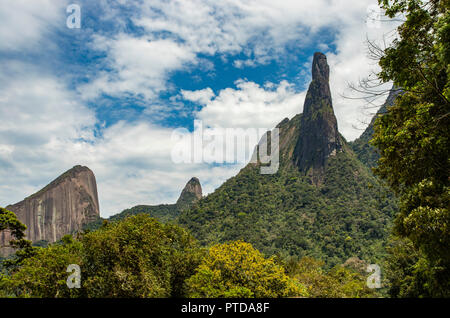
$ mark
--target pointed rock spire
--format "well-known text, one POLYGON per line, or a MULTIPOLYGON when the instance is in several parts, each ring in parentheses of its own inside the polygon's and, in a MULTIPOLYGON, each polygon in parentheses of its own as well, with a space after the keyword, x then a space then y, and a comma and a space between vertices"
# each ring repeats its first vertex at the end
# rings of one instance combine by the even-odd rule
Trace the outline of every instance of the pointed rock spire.
POLYGON ((294 152, 294 164, 302 171, 306 174, 312 175, 315 182, 317 183, 325 165, 327 158, 334 155, 342 149, 342 141, 337 126, 337 121, 333 111, 331 94, 329 84, 329 68, 326 57, 323 53, 317 52, 314 55, 312 67, 312 81, 309 86, 304 105, 303 116, 302 114, 299 137, 294 152))
POLYGON ((176 203, 181 209, 188 207, 193 203, 197 201, 202 198, 202 190, 200 182, 198 178, 194 177, 188 181, 188 182, 182 191, 180 196, 176 203))

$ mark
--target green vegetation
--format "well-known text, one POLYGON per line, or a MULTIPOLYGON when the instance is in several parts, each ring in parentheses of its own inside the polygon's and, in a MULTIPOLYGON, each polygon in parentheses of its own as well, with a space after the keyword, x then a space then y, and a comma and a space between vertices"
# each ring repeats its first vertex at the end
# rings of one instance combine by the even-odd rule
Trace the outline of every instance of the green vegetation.
POLYGON ((148 205, 139 205, 129 209, 127 209, 116 215, 114 215, 108 220, 113 221, 121 220, 129 216, 135 215, 143 213, 155 218, 164 223, 170 222, 176 219, 181 212, 177 204, 162 204, 160 205, 156 205, 152 206, 148 205))
POLYGON ((25 259, 35 254, 35 249, 32 245, 31 241, 25 239, 25 231, 27 227, 19 221, 14 213, 10 211, 0 207, 0 232, 5 231, 9 231, 11 238, 9 245, 4 247, 10 248, 17 249, 17 251, 13 257, 10 257, 2 261, 2 267, 8 269, 12 269, 20 266, 25 259))
POLYGON ((450 83, 449 79, 450 63, 450 1, 437 1, 399 0, 393 1, 383 0, 379 2, 391 18, 399 14, 405 15, 405 21, 398 29, 399 37, 391 46, 384 50, 379 63, 382 69, 378 76, 383 82, 392 81, 404 90, 404 94, 398 97, 387 113, 376 120, 374 137, 372 144, 380 150, 381 157, 375 172, 386 181, 400 198, 399 213, 395 221, 394 234, 399 237, 391 250, 391 296, 445 296, 450 297, 450 189, 449 185, 450 159, 449 131, 450 123, 450 83))
POLYGON ((298 261, 291 259, 286 263, 286 272, 298 282, 305 286, 310 297, 317 298, 351 298, 376 297, 377 295, 374 289, 369 289, 366 285, 366 278, 364 272, 366 268, 364 261, 359 268, 352 268, 349 266, 337 265, 331 269, 325 270, 323 262, 309 257, 305 257, 298 261))
POLYGON ((21 266, 11 271, 1 282, 0 289, 9 296, 28 297, 160 297, 181 296, 185 294, 184 280, 193 274, 201 259, 202 251, 194 240, 185 230, 173 225, 160 223, 146 215, 132 216, 120 222, 110 223, 96 231, 85 234, 78 241, 66 236, 61 243, 53 244, 46 248, 39 248, 35 255, 25 260, 21 266), (69 289, 66 285, 66 280, 69 275, 66 271, 69 264, 77 264, 81 267, 82 289, 69 289))
POLYGON ((161 223, 145 214, 132 216, 120 221, 106 224, 96 231, 86 233, 76 238, 67 235, 59 242, 44 248, 36 248, 36 252, 25 259, 17 266, 4 271, 0 276, 0 297, 7 297, 256 297, 306 297, 314 295, 332 295, 338 297, 362 297, 370 295, 361 285, 363 278, 354 272, 346 269, 337 270, 330 275, 334 285, 327 286, 317 280, 317 283, 304 278, 309 272, 299 271, 303 263, 293 266, 282 261, 277 257, 266 258, 249 243, 238 241, 215 245, 207 249, 200 248, 196 240, 183 229, 175 225, 161 223), (78 264, 81 269, 81 288, 68 288, 66 282, 69 275, 66 268, 71 264, 78 264), (339 286, 344 288, 338 293, 339 286))
POLYGON ((182 211, 191 207, 198 199, 195 193, 193 193, 191 187, 199 187, 201 193, 201 187, 198 178, 192 178, 183 190, 179 198, 175 204, 145 205, 138 205, 128 209, 126 209, 119 213, 110 217, 109 219, 104 219, 99 216, 96 220, 85 225, 82 229, 91 231, 99 228, 106 222, 114 222, 122 220, 129 216, 141 214, 146 214, 164 223, 175 223, 175 221, 182 211))
POLYGON ((265 259, 261 253, 253 248, 250 244, 240 241, 236 241, 228 244, 216 245, 211 247, 207 256, 196 270, 196 274, 190 278, 187 282, 190 297, 255 297, 259 298, 266 297, 270 297, 307 296, 306 289, 301 285, 297 283, 286 275, 283 268, 275 263, 273 258, 265 259))
POLYGON ((130 216, 134 216, 140 214, 146 214, 157 219, 161 222, 166 223, 173 222, 177 218, 181 211, 177 204, 163 204, 159 205, 139 205, 125 210, 106 219, 99 217, 94 221, 87 224, 83 227, 83 230, 92 231, 100 228, 104 223, 120 221, 130 216))
POLYGON ((66 271, 68 264, 81 264, 81 243, 73 240, 68 236, 63 239, 63 244, 56 244, 52 245, 47 248, 38 248, 34 255, 23 260, 21 264, 13 269, 8 269, 9 275, 4 275, 2 280, 0 280, 0 296, 7 297, 75 297, 79 295, 79 289, 69 289, 66 285, 66 280, 69 274, 66 271))
POLYGON ((9 210, 0 209, 0 231, 10 230, 14 238, 10 244, 18 250, 15 256, 2 261, 0 269, 0 296, 13 297, 378 297, 383 294, 366 288, 366 263, 383 264, 384 279, 391 297, 450 297, 450 177, 449 113, 450 29, 449 1, 379 0, 380 4, 391 18, 403 13, 405 21, 398 29, 400 37, 381 53, 379 78, 384 82, 392 81, 403 90, 359 139, 349 145, 342 137, 342 151, 328 158, 321 174, 314 182, 293 164, 292 159, 301 123, 301 114, 280 124, 280 169, 273 175, 260 174, 259 165, 248 165, 214 192, 191 206, 183 199, 179 205, 139 206, 126 210, 108 221, 100 219, 88 226, 89 230, 75 238, 66 235, 60 242, 43 247, 34 247, 24 237, 25 228, 9 210), (80 264, 82 271, 82 285, 80 289, 69 289, 66 285, 68 264, 80 264), (393 193, 372 174, 369 167, 392 189, 399 199, 398 205, 393 193))
POLYGON ((192 208, 181 213, 179 223, 189 229, 205 245, 240 239, 250 243, 266 255, 280 254, 283 258, 291 255, 299 257, 308 256, 324 260, 328 267, 343 263, 354 255, 371 262, 380 261, 384 254, 384 246, 389 233, 389 228, 395 209, 395 202, 390 193, 372 176, 371 172, 356 159, 351 150, 347 149, 328 161, 325 180, 319 187, 312 185, 309 178, 304 176, 296 169, 286 164, 282 165, 275 175, 261 175, 257 166, 249 165, 240 171, 238 175, 228 180, 213 193, 201 200, 192 208))

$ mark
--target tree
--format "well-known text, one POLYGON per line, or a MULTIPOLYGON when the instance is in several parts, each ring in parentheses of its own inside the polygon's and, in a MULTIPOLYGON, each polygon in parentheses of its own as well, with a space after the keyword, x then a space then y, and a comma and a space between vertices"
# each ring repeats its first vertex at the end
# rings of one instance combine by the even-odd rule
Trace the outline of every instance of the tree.
POLYGON ((251 244, 240 241, 230 242, 232 243, 214 245, 210 248, 207 256, 196 270, 196 274, 189 278, 187 282, 190 297, 277 297, 300 296, 307 296, 306 290, 302 285, 297 283, 286 275, 283 268, 275 263, 274 258, 265 259, 261 253, 253 248, 251 244))
POLYGON ((12 238, 7 246, 0 246, 0 248, 8 247, 12 248, 17 249, 16 254, 11 258, 3 261, 2 264, 6 269, 11 270, 17 267, 26 259, 34 255, 35 250, 32 246, 31 241, 25 239, 25 231, 27 227, 19 221, 17 217, 14 213, 10 211, 0 207, 0 232, 5 231, 9 231, 12 238))
MULTIPOLYGON (((1 207, 0 208, 0 232, 2 231, 9 230, 12 236, 17 240, 23 239, 25 236, 24 231, 25 233, 26 227, 26 226, 19 221, 14 213, 1 207)), ((0 246, 3 247, 8 247, 6 246, 0 246)))
POLYGON ((337 265, 328 271, 324 268, 324 262, 308 257, 304 257, 299 261, 292 259, 288 261, 287 269, 290 276, 306 287, 310 297, 315 298, 351 298, 372 297, 376 296, 375 291, 370 289, 366 286, 366 279, 364 275, 356 270, 341 265, 337 265))
MULTIPOLYGON (((400 199, 399 213, 396 218, 394 230, 396 235, 409 240, 422 261, 416 265, 440 268, 439 273, 443 285, 450 280, 450 253, 448 247, 450 243, 450 189, 449 185, 450 159, 449 129, 450 125, 450 84, 449 80, 450 62, 450 2, 446 0, 421 1, 417 0, 378 0, 390 18, 400 14, 406 19, 398 28, 399 37, 383 53, 379 62, 382 69, 378 76, 384 82, 393 81, 395 85, 402 88, 404 94, 397 97, 393 106, 389 107, 387 113, 378 117, 375 123, 375 132, 372 144, 380 150, 381 157, 375 170, 376 174, 388 182, 400 199)), ((436 288, 437 295, 442 296, 442 288, 436 288)), ((444 295, 450 296, 448 288, 444 295)), ((427 296, 435 296, 432 292, 427 296)))
POLYGON ((18 269, 13 272, 1 282, 1 289, 6 290, 9 296, 28 297, 175 297, 185 296, 186 291, 185 280, 193 275, 204 252, 198 246, 196 241, 184 230, 178 226, 160 223, 147 215, 142 214, 126 218, 121 221, 106 224, 97 231, 89 232, 74 240, 71 236, 64 236, 62 241, 37 250, 36 255, 25 260, 18 269), (66 285, 66 281, 70 274, 66 270, 69 264, 78 264, 81 270, 81 289, 69 289, 66 285))
POLYGON ((129 217, 119 222, 113 222, 98 230, 85 235, 82 240, 84 248, 83 253, 84 269, 82 273, 85 277, 83 286, 88 297, 159 297, 182 296, 185 292, 184 280, 193 274, 195 269, 200 262, 202 252, 199 248, 196 241, 184 230, 177 226, 169 224, 163 224, 145 214, 129 217))
POLYGON ((388 249, 389 253, 386 261, 385 272, 389 286, 389 295, 396 298, 401 297, 411 298, 414 297, 444 297, 448 296, 450 282, 446 276, 446 270, 442 267, 438 265, 430 263, 429 259, 420 250, 415 248, 412 242, 406 238, 392 238, 389 243, 388 249))
POLYGON ((37 248, 34 255, 24 260, 16 270, 11 272, 9 276, 5 277, 3 283, 0 283, 0 288, 7 296, 22 297, 43 297, 48 298, 71 297, 79 297, 83 292, 78 289, 69 289, 66 284, 66 280, 70 274, 66 272, 68 265, 73 264, 84 265, 81 257, 82 245, 79 241, 74 240, 70 235, 65 235, 60 243, 51 245, 46 248, 37 248))

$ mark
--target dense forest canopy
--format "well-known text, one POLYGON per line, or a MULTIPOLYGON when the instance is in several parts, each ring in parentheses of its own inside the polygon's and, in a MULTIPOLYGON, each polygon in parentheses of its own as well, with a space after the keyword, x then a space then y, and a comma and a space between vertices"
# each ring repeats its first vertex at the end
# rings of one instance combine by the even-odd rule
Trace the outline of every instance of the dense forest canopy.
POLYGON ((390 18, 400 14, 404 16, 405 20, 398 29, 399 37, 383 52, 379 62, 382 69, 378 76, 382 82, 393 81, 395 85, 403 89, 405 93, 396 98, 394 105, 388 108, 388 112, 376 120, 375 133, 372 144, 379 149, 381 157, 375 170, 376 174, 386 181, 400 198, 400 210, 395 221, 395 235, 406 241, 393 243, 390 263, 393 283, 392 296, 450 296, 450 290, 450 141, 450 75, 450 4, 449 0, 439 1, 398 0, 394 1, 381 0, 380 3, 390 18), (407 263, 399 261, 407 252, 410 256, 407 263))

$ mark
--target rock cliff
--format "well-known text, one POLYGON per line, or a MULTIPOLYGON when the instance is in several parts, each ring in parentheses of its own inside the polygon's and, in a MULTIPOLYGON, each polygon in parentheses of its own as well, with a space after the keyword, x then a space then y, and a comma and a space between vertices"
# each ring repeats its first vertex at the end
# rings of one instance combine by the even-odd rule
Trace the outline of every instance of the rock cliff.
POLYGON ((318 179, 323 172, 327 158, 333 156, 343 148, 343 139, 338 131, 337 122, 333 109, 330 89, 329 84, 329 68, 326 57, 323 53, 317 52, 314 55, 312 67, 312 79, 306 95, 300 127, 299 136, 294 152, 294 163, 304 174, 311 175, 314 179, 318 179))
MULTIPOLYGON (((60 176, 38 192, 26 198, 21 202, 5 207, 9 210, 15 213, 20 221, 27 226, 26 234, 26 238, 34 242, 42 241, 55 242, 65 235, 81 230, 82 226, 99 217, 99 207, 96 180, 94 174, 89 168, 82 166, 75 166, 60 176)), ((0 245, 6 245, 10 239, 7 232, 0 234, 0 245)), ((3 255, 11 251, 2 250, 3 255)))

